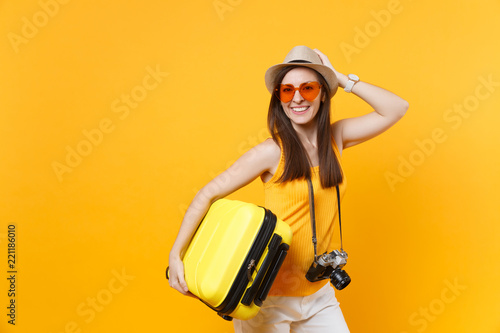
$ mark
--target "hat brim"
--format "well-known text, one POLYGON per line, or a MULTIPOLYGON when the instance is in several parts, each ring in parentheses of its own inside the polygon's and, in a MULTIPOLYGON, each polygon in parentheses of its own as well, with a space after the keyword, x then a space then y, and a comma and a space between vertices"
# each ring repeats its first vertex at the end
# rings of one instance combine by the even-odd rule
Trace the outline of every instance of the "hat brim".
POLYGON ((326 81, 330 89, 329 97, 332 98, 335 94, 338 88, 338 80, 333 70, 326 66, 320 64, 298 63, 283 63, 272 66, 266 71, 265 76, 265 81, 268 91, 272 94, 278 82, 275 82, 277 73, 284 67, 295 66, 310 68, 320 73, 326 81))

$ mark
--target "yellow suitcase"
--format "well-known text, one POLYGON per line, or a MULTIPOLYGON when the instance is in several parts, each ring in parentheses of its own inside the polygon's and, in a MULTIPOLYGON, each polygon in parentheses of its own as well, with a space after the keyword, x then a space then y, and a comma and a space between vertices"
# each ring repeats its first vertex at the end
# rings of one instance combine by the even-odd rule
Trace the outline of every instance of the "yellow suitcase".
POLYGON ((211 206, 192 239, 183 259, 185 270, 185 277, 189 290, 203 302, 228 321, 234 318, 245 320, 252 318, 257 314, 269 291, 279 269, 286 255, 292 240, 292 233, 289 225, 278 219, 271 211, 256 205, 235 200, 219 199, 211 206))

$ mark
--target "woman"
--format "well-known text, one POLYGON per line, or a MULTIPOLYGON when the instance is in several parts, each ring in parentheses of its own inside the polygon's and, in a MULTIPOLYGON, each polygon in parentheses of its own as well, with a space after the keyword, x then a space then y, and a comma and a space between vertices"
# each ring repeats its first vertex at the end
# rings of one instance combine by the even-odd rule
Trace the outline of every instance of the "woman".
POLYGON ((349 332, 329 280, 310 282, 304 276, 314 259, 310 221, 307 179, 313 183, 317 226, 318 254, 332 251, 333 227, 337 217, 336 184, 343 194, 346 183, 341 167, 340 158, 343 150, 363 142, 380 134, 396 123, 406 112, 408 103, 391 92, 359 80, 354 74, 347 76, 336 71, 322 52, 298 45, 287 54, 284 63, 270 67, 265 74, 266 86, 272 95, 268 115, 268 127, 273 137, 254 147, 244 154, 229 168, 210 182, 197 193, 186 213, 176 240, 171 250, 169 259, 171 287, 186 295, 190 294, 184 279, 184 270, 181 258, 197 226, 212 203, 249 183, 260 176, 264 184, 266 207, 291 226, 293 233, 293 242, 287 257, 259 314, 255 318, 245 321, 233 320, 236 332, 349 332), (330 100, 336 92, 339 85, 347 92, 352 92, 370 105, 375 111, 359 117, 330 122, 330 100))

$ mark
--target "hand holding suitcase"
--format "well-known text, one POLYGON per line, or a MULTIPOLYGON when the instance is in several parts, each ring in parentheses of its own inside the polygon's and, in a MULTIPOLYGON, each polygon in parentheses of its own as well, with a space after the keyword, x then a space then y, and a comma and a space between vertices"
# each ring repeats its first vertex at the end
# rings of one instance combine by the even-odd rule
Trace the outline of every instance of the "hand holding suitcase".
POLYGON ((215 311, 225 319, 230 320, 234 318, 246 320, 255 316, 258 312, 270 289, 278 271, 286 255, 292 240, 292 233, 290 227, 265 208, 235 200, 219 199, 213 204, 200 224, 190 243, 183 259, 185 274, 185 279, 190 292, 215 311))

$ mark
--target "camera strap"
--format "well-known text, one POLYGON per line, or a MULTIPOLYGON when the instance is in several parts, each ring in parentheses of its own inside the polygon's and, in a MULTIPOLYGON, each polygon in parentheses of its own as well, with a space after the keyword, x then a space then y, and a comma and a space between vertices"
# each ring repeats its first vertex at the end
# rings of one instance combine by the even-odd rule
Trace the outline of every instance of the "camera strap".
MULTIPOLYGON (((317 244, 316 229, 315 214, 314 195, 314 191, 311 179, 307 178, 308 183, 309 201, 311 219, 312 231, 312 240, 314 248, 314 252, 315 260, 317 257, 317 244)), ((342 233, 341 224, 341 217, 340 196, 339 185, 336 185, 337 198, 338 208, 339 230, 340 230, 341 251, 343 251, 342 233)))

